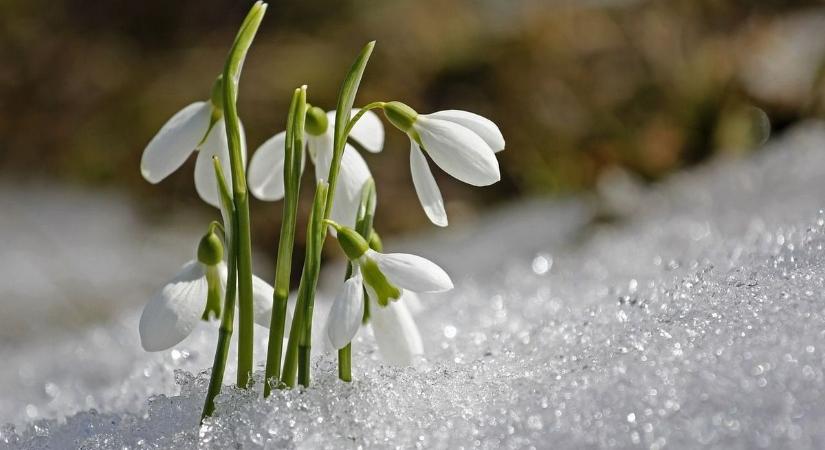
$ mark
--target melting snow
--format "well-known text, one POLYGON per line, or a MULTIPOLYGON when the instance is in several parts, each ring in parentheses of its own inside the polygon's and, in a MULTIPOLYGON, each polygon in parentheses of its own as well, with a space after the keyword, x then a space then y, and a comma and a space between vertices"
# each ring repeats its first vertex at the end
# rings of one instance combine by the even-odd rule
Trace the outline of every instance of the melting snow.
MULTIPOLYGON (((134 309, 80 332, 0 346, 0 423, 0 448, 296 448, 403 447, 558 448, 606 447, 825 448, 825 213, 825 124, 810 123, 788 132, 747 161, 720 161, 678 176, 649 191, 634 189, 617 195, 629 216, 610 221, 592 221, 594 211, 605 211, 587 199, 558 202, 534 201, 506 208, 473 226, 388 245, 389 250, 416 250, 448 267, 457 285, 455 292, 421 299, 424 307, 416 317, 425 340, 426 358, 410 369, 382 366, 368 331, 360 334, 354 346, 354 383, 339 383, 334 358, 317 353, 312 388, 280 391, 264 402, 259 389, 243 392, 227 387, 219 398, 217 414, 202 427, 197 426, 216 334, 207 324, 173 350, 151 355, 140 350, 136 328, 139 309, 134 309)), ((258 327, 259 350, 263 348, 264 332, 258 327)), ((316 317, 324 319, 323 304, 316 317)))

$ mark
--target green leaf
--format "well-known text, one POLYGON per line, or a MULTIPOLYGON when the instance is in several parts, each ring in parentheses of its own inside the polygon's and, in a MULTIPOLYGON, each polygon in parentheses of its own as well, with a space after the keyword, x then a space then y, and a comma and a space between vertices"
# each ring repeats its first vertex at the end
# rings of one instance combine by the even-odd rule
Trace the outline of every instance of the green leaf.
POLYGON ((333 156, 328 177, 328 181, 331 188, 327 196, 324 218, 328 217, 333 205, 335 190, 338 174, 347 136, 347 130, 350 120, 352 107, 365 69, 374 47, 376 41, 371 41, 365 45, 357 57, 346 76, 340 90, 338 99, 334 132, 333 156))
POLYGON ((374 47, 376 41, 371 41, 365 45, 352 65, 344 80, 339 93, 338 101, 336 111, 335 132, 334 136, 335 148, 339 147, 343 148, 343 141, 346 137, 344 133, 350 118, 353 105, 365 69, 374 47))
POLYGON ((230 81, 236 91, 238 81, 243 64, 249 49, 259 27, 267 8, 267 4, 259 0, 252 7, 243 22, 234 41, 228 58, 227 59, 224 74, 224 82, 230 81))

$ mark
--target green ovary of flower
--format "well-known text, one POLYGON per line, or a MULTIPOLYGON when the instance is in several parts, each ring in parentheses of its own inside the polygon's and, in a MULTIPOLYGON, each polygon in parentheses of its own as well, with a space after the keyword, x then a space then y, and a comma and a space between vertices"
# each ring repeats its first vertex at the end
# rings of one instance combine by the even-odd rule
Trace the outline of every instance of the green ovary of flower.
POLYGON ((395 101, 385 103, 383 110, 385 115, 390 122, 400 130, 406 133, 410 131, 417 118, 418 113, 406 104, 396 101, 395 101))
POLYGON ((313 106, 307 109, 306 116, 305 129, 307 133, 316 136, 320 136, 327 132, 329 121, 324 110, 315 106, 313 106))
POLYGON ((205 234, 199 243, 197 253, 198 261, 207 266, 214 266, 221 262, 223 258, 223 247, 221 239, 211 230, 205 234))

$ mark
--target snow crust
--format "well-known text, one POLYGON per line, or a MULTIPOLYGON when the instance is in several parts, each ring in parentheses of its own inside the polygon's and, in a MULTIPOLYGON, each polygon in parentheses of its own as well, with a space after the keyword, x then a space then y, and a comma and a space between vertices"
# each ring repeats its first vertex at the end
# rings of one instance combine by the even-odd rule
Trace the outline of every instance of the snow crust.
MULTIPOLYGON (((260 396, 260 377, 254 391, 239 391, 227 386, 219 398, 216 416, 197 427, 217 333, 206 323, 174 350, 148 355, 139 348, 136 325, 139 309, 132 308, 113 319, 53 339, 2 347, 0 415, 0 448, 354 448, 358 447, 483 448, 825 448, 825 213, 825 124, 809 123, 793 129, 745 161, 717 161, 646 191, 625 181, 602 187, 602 200, 532 201, 506 208, 469 227, 388 244, 388 251, 415 251, 446 266, 456 283, 455 292, 422 298, 423 308, 417 315, 427 357, 408 369, 382 365, 369 331, 360 333, 354 345, 354 383, 338 382, 334 357, 317 352, 312 387, 278 392, 265 401, 260 396)), ((264 329, 257 328, 258 362, 262 363, 264 329)), ((316 311, 319 329, 324 316, 326 295, 316 311)))

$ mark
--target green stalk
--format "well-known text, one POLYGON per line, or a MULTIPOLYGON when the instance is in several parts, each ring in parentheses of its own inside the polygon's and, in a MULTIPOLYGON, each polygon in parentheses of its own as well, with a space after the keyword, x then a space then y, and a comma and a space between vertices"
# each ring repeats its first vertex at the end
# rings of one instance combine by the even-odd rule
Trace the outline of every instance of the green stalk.
POLYGON ((294 91, 287 123, 285 145, 285 165, 284 169, 285 197, 276 266, 271 323, 267 351, 264 392, 264 397, 269 396, 273 382, 279 380, 281 373, 281 360, 291 274, 291 267, 294 243, 303 151, 304 128, 307 105, 306 100, 306 85, 294 91))
MULTIPOLYGON (((298 302, 288 345, 282 380, 289 386, 293 386, 295 375, 289 371, 297 369, 299 382, 307 387, 310 379, 309 370, 309 354, 314 303, 321 260, 321 251, 327 234, 324 222, 331 212, 340 165, 347 137, 347 128, 351 129, 351 111, 360 82, 375 43, 373 40, 365 45, 348 72, 340 90, 337 104, 333 146, 333 157, 331 162, 327 185, 329 189, 325 196, 326 200, 321 214, 314 214, 309 226, 308 243, 312 242, 312 254, 308 245, 298 302), (296 330, 296 325, 301 325, 303 330, 296 330), (299 309, 303 311, 299 317, 299 309)), ((318 189, 316 189, 316 202, 318 199, 318 189)))
MULTIPOLYGON (((225 239, 227 248, 228 268, 228 273, 225 297, 222 314, 217 345, 204 406, 201 417, 201 421, 212 414, 214 410, 214 400, 221 390, 231 338, 233 331, 237 278, 236 261, 233 241, 230 233, 225 233, 225 239)), ((213 162, 218 183, 221 203, 226 214, 224 220, 235 222, 232 200, 222 172, 220 163, 215 156, 213 162)), ((235 223, 225 223, 225 231, 229 232, 237 227, 235 223)))
POLYGON ((298 361, 298 341, 304 327, 302 301, 305 297, 307 265, 305 260, 301 279, 299 285, 298 294, 286 352, 284 357, 283 370, 281 376, 281 383, 286 386, 291 388, 295 386, 297 373, 298 361))
POLYGON ((309 386, 310 376, 312 320, 314 307, 315 290, 320 270, 320 257, 321 253, 319 246, 323 245, 326 225, 317 218, 323 215, 326 200, 330 194, 327 184, 323 181, 319 181, 316 188, 315 199, 313 205, 313 210, 310 217, 310 227, 307 234, 308 238, 307 244, 307 257, 312 258, 307 266, 306 279, 308 288, 304 289, 303 298, 299 298, 303 321, 298 343, 298 382, 305 387, 309 386))
POLYGON ((238 279, 239 307, 239 321, 237 383, 238 387, 247 388, 253 368, 254 317, 252 298, 251 236, 250 227, 249 202, 241 144, 241 130, 237 109, 238 83, 244 61, 267 7, 265 3, 258 1, 252 7, 240 29, 228 56, 223 74, 223 109, 229 150, 235 213, 237 226, 233 228, 232 241, 236 251, 238 279))
POLYGON ((344 347, 338 350, 338 369, 339 379, 345 382, 352 382, 352 365, 351 361, 352 343, 350 342, 344 347))
MULTIPOLYGON (((367 241, 372 231, 376 204, 376 198, 375 185, 373 180, 369 179, 362 188, 362 194, 356 218, 356 231, 367 241)), ((351 366, 351 351, 352 343, 350 342, 343 348, 338 350, 339 372, 339 379, 346 382, 352 382, 351 366)), ((345 280, 350 278, 352 273, 352 265, 348 264, 345 280)), ((365 296, 365 303, 368 303, 365 296)))
MULTIPOLYGON (((308 369, 311 345, 301 345, 305 342, 310 343, 311 339, 307 339, 306 335, 307 331, 311 337, 311 324, 307 327, 306 317, 311 317, 315 292, 308 290, 314 279, 317 283, 318 272, 312 267, 319 267, 319 262, 317 263, 313 260, 316 254, 315 247, 318 243, 318 223, 314 218, 323 212, 329 186, 323 181, 319 181, 316 187, 312 210, 310 214, 307 233, 307 245, 304 266, 299 286, 297 300, 281 377, 282 383, 288 387, 295 387, 300 365, 308 369)), ((301 380, 302 384, 308 385, 308 380, 305 375, 301 380)))

